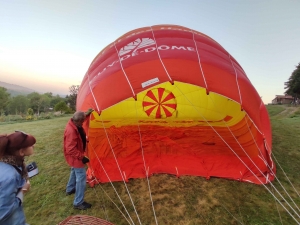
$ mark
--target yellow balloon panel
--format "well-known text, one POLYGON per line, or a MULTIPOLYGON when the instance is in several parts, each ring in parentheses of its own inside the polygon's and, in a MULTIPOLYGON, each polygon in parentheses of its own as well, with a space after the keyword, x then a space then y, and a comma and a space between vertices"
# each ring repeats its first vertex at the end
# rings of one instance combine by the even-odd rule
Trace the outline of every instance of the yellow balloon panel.
POLYGON ((212 92, 207 95, 205 89, 194 85, 179 82, 175 82, 172 86, 171 82, 166 82, 153 87, 138 94, 136 100, 133 98, 129 98, 102 111, 99 116, 96 112, 92 113, 95 119, 90 121, 90 128, 96 128, 109 127, 112 125, 117 126, 134 125, 143 122, 143 124, 151 123, 155 122, 160 125, 177 126, 193 126, 197 125, 206 126, 216 126, 223 127, 235 125, 245 117, 245 112, 241 111, 241 108, 239 104, 225 97, 212 92))

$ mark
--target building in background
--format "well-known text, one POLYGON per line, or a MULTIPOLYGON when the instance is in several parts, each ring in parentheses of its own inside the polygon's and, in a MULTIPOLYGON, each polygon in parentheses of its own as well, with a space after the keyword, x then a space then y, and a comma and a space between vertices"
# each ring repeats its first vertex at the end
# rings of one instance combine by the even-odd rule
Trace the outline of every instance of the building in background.
POLYGON ((272 104, 290 104, 294 101, 294 97, 289 95, 276 95, 276 97, 272 100, 272 104))

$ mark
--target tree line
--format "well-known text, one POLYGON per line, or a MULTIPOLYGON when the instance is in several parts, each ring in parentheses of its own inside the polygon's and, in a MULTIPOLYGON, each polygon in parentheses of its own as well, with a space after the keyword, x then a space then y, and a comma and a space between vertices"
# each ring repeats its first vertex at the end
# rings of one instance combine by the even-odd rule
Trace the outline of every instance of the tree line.
POLYGON ((296 100, 300 98, 300 64, 299 62, 295 69, 292 73, 289 78, 287 82, 284 83, 285 87, 284 88, 286 89, 285 94, 290 95, 294 97, 294 102, 296 102, 296 100))
POLYGON ((43 94, 40 94, 36 92, 33 92, 27 95, 19 95, 12 97, 5 87, 0 87, 0 115, 25 115, 29 112, 38 115, 43 112, 46 113, 50 111, 59 111, 69 113, 73 113, 76 109, 76 100, 79 89, 79 85, 73 85, 69 87, 69 92, 70 94, 65 97, 62 97, 58 95, 53 95, 50 91, 43 94))

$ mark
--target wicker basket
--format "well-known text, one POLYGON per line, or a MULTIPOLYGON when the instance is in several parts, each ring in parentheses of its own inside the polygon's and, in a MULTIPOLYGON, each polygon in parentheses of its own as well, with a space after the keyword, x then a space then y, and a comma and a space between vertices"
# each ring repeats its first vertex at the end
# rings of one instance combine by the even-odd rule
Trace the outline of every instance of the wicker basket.
POLYGON ((82 215, 73 215, 75 216, 70 216, 63 221, 58 224, 59 225, 113 225, 113 224, 105 220, 98 218, 90 216, 82 215))

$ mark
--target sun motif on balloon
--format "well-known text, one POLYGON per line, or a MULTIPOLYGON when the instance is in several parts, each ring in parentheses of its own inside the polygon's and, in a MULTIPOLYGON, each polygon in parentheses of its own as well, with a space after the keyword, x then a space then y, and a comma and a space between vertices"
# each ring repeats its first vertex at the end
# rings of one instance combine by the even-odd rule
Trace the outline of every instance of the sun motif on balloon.
POLYGON ((174 112, 176 111, 177 105, 176 99, 173 93, 163 88, 156 88, 148 91, 145 96, 142 103, 144 111, 149 117, 160 118, 164 118, 171 117, 174 112))

